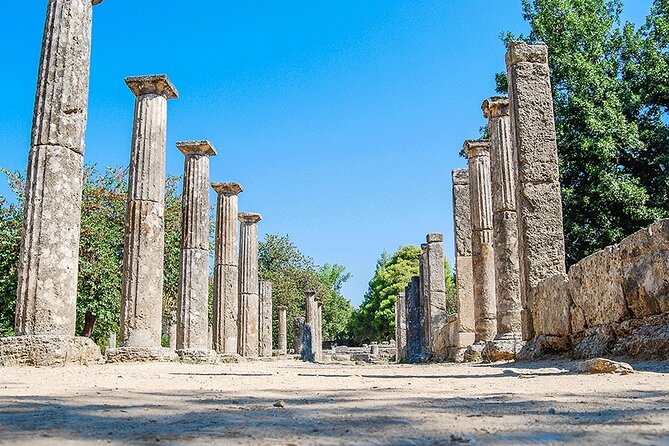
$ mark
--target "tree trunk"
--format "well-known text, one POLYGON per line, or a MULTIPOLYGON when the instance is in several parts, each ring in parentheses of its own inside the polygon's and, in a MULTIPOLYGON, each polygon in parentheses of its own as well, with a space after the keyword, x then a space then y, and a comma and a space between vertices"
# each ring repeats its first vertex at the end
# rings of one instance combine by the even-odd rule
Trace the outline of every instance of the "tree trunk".
POLYGON ((90 337, 92 336, 96 321, 96 316, 91 313, 87 311, 85 315, 85 322, 83 331, 82 336, 86 337, 90 337))

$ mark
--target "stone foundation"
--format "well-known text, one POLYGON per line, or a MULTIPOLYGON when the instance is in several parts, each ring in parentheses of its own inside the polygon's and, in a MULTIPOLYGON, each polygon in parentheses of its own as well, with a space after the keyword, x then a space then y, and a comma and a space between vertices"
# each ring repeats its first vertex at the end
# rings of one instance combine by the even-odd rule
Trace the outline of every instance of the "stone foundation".
POLYGON ((34 335, 30 336, 20 336, 0 338, 0 366, 61 366, 67 364, 95 364, 104 362, 99 348, 90 338, 82 337, 55 335, 34 335))
POLYGON ((139 362, 171 362, 178 361, 179 357, 174 351, 167 348, 157 347, 120 347, 116 349, 107 349, 105 353, 106 363, 139 362))
POLYGON ((181 362, 187 363, 191 363, 214 364, 218 362, 218 356, 214 350, 198 349, 180 349, 175 351, 176 354, 181 362))

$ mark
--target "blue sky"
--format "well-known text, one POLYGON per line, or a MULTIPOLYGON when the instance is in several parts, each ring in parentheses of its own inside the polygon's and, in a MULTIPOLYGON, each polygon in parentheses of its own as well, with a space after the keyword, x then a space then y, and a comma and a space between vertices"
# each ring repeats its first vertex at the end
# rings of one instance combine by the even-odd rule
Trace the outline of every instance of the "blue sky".
MULTIPOLYGON (((420 244, 428 232, 443 232, 449 261, 453 259, 450 171, 466 162, 457 156, 464 139, 477 137, 484 121, 479 108, 483 100, 494 93, 494 73, 504 70, 504 49, 498 38, 501 31, 526 32, 529 27, 522 21, 520 0, 377 1, 373 0, 321 1, 259 1, 107 0, 95 7, 87 142, 85 162, 124 167, 129 160, 134 97, 122 81, 128 75, 167 73, 182 97, 169 103, 167 159, 167 173, 182 174, 183 159, 174 142, 189 139, 210 139, 220 154, 211 160, 211 181, 239 181, 246 190, 240 197, 240 210, 263 213, 260 233, 289 234, 300 250, 320 263, 341 263, 354 275, 343 291, 356 307, 361 301, 380 254, 406 244, 420 244)), ((46 1, 0 0, 0 85, 4 87, 0 119, 1 167, 25 172, 46 1)), ((626 0, 625 18, 640 23, 648 11, 652 0, 626 0)), ((0 180, 0 194, 9 195, 8 186, 0 180)))

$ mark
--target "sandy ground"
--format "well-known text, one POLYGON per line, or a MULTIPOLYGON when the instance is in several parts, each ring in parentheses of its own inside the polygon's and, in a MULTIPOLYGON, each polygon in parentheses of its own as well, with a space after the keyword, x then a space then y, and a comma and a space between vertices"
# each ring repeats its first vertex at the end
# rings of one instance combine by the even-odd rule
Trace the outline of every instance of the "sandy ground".
POLYGON ((292 360, 211 366, 164 363, 64 367, 60 368, 0 368, 0 444, 269 444, 298 445, 381 444, 404 445, 463 444, 496 445, 542 444, 669 445, 669 364, 636 364, 635 368, 648 370, 629 375, 579 375, 569 372, 570 363, 479 365, 311 365, 292 360), (283 408, 273 406, 280 399, 286 404, 283 408))

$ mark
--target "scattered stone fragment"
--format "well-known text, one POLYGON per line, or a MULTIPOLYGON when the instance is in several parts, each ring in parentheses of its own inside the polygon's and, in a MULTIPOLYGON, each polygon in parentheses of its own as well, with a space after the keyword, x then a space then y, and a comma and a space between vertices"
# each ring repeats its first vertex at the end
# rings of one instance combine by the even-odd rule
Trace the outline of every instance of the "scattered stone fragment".
POLYGON ((275 407, 280 408, 284 408, 285 406, 285 402, 283 400, 279 400, 272 405, 275 407))
POLYGON ((603 358, 595 358, 593 359, 587 360, 577 364, 575 368, 576 372, 593 374, 600 373, 616 373, 624 375, 634 373, 634 370, 630 364, 623 362, 619 362, 603 358))

